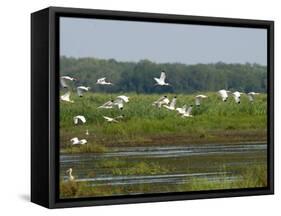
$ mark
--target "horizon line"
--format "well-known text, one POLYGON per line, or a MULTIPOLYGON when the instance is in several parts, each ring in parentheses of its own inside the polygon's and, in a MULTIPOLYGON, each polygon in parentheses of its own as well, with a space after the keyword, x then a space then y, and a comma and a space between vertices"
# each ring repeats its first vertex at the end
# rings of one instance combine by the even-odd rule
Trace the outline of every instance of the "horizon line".
POLYGON ((256 65, 260 66, 267 67, 267 64, 263 64, 254 62, 255 63, 249 62, 243 62, 245 63, 237 62, 233 62, 229 63, 222 61, 213 62, 205 63, 199 63, 201 62, 191 64, 179 62, 161 62, 153 61, 149 59, 141 59, 137 61, 131 60, 118 60, 114 58, 100 58, 92 56, 75 57, 75 56, 60 55, 60 58, 64 57, 65 58, 70 58, 78 60, 81 59, 92 59, 110 61, 108 60, 113 60, 119 63, 139 63, 143 61, 148 61, 155 64, 180 64, 189 66, 194 65, 213 65, 221 63, 221 64, 232 65, 256 65))

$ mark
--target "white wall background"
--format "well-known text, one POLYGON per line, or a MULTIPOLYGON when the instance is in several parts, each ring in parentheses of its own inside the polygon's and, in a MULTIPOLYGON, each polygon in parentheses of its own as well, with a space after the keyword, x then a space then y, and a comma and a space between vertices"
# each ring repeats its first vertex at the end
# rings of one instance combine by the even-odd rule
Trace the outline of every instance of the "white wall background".
POLYGON ((280 126, 280 101, 277 97, 281 89, 280 65, 279 60, 281 49, 279 41, 281 28, 281 17, 279 1, 273 0, 227 0, 214 0, 210 1, 196 0, 175 0, 171 1, 159 0, 85 0, 74 1, 66 0, 36 0, 22 1, 8 0, 1 2, 0 13, 0 56, 0 81, 1 95, 0 116, 1 138, 0 147, 0 215, 7 215, 21 214, 34 215, 99 215, 195 215, 225 215, 229 216, 236 215, 267 215, 276 213, 280 205, 280 158, 280 151, 279 142, 281 137, 278 133, 280 126), (57 6, 104 9, 178 14, 210 16, 275 20, 275 67, 276 99, 275 103, 276 117, 275 159, 276 167, 276 196, 263 196, 236 198, 227 198, 203 200, 170 202, 145 204, 108 206, 102 207, 92 207, 52 210, 48 210, 29 202, 30 180, 30 13, 49 6, 57 6))

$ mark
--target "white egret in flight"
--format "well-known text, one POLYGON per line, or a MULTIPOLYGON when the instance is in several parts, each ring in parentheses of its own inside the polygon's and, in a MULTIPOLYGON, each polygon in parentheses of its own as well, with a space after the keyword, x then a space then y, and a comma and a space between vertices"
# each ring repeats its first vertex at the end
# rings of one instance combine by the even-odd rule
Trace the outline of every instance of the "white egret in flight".
POLYGON ((60 96, 60 99, 63 101, 67 102, 74 103, 74 101, 70 99, 71 92, 69 91, 67 92, 63 95, 60 96))
POLYGON ((229 93, 231 92, 224 89, 220 90, 219 89, 218 93, 222 99, 222 101, 226 102, 228 98, 228 93, 229 93))
POLYGON ((162 105, 168 105, 170 101, 169 100, 167 96, 166 95, 159 98, 159 99, 154 102, 153 101, 153 105, 158 106, 156 107, 161 108, 162 105))
POLYGON ((76 137, 75 137, 70 140, 72 143, 72 145, 83 145, 87 143, 87 140, 86 139, 82 139, 80 140, 76 137))
POLYGON ((156 80, 156 84, 154 85, 167 86, 171 84, 165 82, 166 76, 165 72, 163 70, 160 75, 160 78, 156 78, 154 77, 155 82, 156 80))
POLYGON ((117 96, 117 99, 121 99, 125 102, 128 103, 129 101, 129 97, 128 97, 124 95, 119 95, 121 96, 117 96))
POLYGON ((80 86, 78 87, 77 88, 77 93, 79 97, 83 97, 83 94, 91 89, 89 88, 91 87, 80 86))
POLYGON ((117 98, 113 101, 113 105, 119 107, 117 108, 122 110, 124 106, 124 100, 120 99, 121 98, 117 98))
POLYGON ((252 92, 250 92, 247 94, 250 102, 253 102, 256 95, 259 95, 261 93, 252 92))
POLYGON ((176 110, 178 113, 183 115, 186 111, 187 107, 187 105, 184 105, 184 106, 180 108, 176 108, 176 110))
POLYGON ((102 105, 97 108, 109 109, 112 109, 114 105, 114 101, 113 100, 109 100, 111 101, 108 101, 102 105))
POLYGON ((112 100, 108 101, 102 105, 97 108, 110 109, 114 108, 114 106, 115 106, 122 110, 124 106, 124 101, 120 99, 114 99, 116 100, 112 100))
POLYGON ((103 78, 99 78, 96 83, 96 84, 101 85, 113 85, 113 83, 109 82, 106 81, 106 77, 101 77, 103 78))
POLYGON ((177 97, 175 96, 172 100, 170 104, 168 105, 164 105, 162 106, 170 110, 175 110, 176 109, 175 105, 176 107, 176 103, 177 97))
POLYGON ((116 119, 121 119, 125 116, 123 115, 121 115, 114 118, 105 116, 102 117, 106 120, 107 120, 107 122, 111 123, 116 122, 114 123, 120 122, 116 119))
POLYGON ((86 118, 85 117, 81 115, 76 115, 78 116, 73 117, 74 124, 76 125, 80 123, 84 124, 85 122, 86 124, 86 118))
POLYGON ((69 76, 61 76, 60 79, 61 86, 64 88, 68 88, 69 87, 69 83, 73 81, 77 81, 75 80, 77 79, 69 76))
POLYGON ((232 93, 236 103, 240 104, 240 98, 243 93, 239 92, 240 91, 236 91, 232 93))
POLYGON ((196 106, 200 106, 201 104, 202 99, 207 98, 207 96, 205 95, 199 95, 195 96, 195 104, 196 106))
POLYGON ((190 106, 182 115, 183 118, 188 117, 193 117, 192 113, 191 115, 192 109, 192 105, 190 105, 190 106))

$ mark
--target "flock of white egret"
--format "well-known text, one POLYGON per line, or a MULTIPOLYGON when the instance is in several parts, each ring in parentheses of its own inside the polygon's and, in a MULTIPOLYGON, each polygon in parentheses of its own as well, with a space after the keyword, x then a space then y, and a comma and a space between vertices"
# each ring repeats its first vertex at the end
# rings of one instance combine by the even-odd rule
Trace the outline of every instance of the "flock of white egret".
MULTIPOLYGON (((151 104, 159 108, 164 108, 171 111, 175 111, 184 118, 193 117, 192 113, 193 105, 186 106, 186 104, 181 107, 176 107, 177 97, 176 95, 170 100, 166 95, 161 97, 157 100, 151 104)), ((129 102, 129 97, 123 95, 119 95, 114 99, 106 102, 98 107, 98 109, 110 109, 117 108, 121 110, 123 109, 125 104, 129 102)), ((67 92, 60 96, 60 100, 66 102, 71 103, 75 102, 70 98, 71 94, 70 87, 69 83, 75 81, 78 79, 68 76, 60 76, 60 82, 62 87, 68 89, 67 92)), ((238 91, 233 92, 223 89, 222 89, 217 92, 220 97, 222 101, 227 102, 229 95, 232 95, 236 103, 240 104, 241 95, 246 94, 238 91)), ((164 71, 162 71, 159 78, 154 77, 155 85, 160 86, 170 86, 170 84, 166 82, 166 75, 164 71)), ((120 115, 115 117, 102 116, 106 121, 110 123, 118 123, 120 119, 124 118, 124 115, 120 115)), ((75 125, 82 124, 86 124, 86 119, 83 115, 78 115, 72 118, 75 125)), ((79 97, 83 97, 84 93, 90 90, 90 87, 86 86, 79 86, 75 88, 79 97)), ((201 105, 203 99, 207 99, 207 96, 202 94, 194 96, 195 104, 197 107, 201 105)), ((87 139, 78 139, 78 137, 75 137, 70 140, 73 145, 83 145, 87 143, 87 139)), ((106 81, 106 77, 102 77, 97 80, 95 84, 100 85, 109 86, 114 84, 108 81, 106 81)), ((247 95, 250 102, 253 102, 255 97, 260 93, 250 92, 245 95, 247 95)), ((74 177, 72 175, 72 169, 70 168, 67 172, 69 176, 69 180, 74 180, 74 177)), ((87 129, 85 135, 89 135, 89 131, 87 129)))
MULTIPOLYGON (((193 117, 192 113, 191 115, 193 105, 190 105, 188 108, 186 104, 181 107, 176 107, 177 96, 174 96, 170 102, 169 98, 165 95, 165 96, 159 98, 157 101, 153 102, 153 105, 158 107, 159 108, 163 107, 171 111, 177 111, 183 118, 186 117, 193 117)), ((200 106, 201 104, 201 100, 208 97, 205 95, 198 95, 196 96, 195 97, 195 102, 196 106, 200 106)))
MULTIPOLYGON (((108 101, 102 105, 97 108, 110 109, 111 109, 115 107, 122 110, 124 106, 124 103, 128 103, 130 98, 124 95, 119 95, 121 96, 118 96, 113 100, 108 101)), ((60 96, 61 101, 72 103, 74 103, 74 101, 70 98, 71 94, 69 82, 72 82, 77 80, 78 79, 68 76, 61 76, 60 79, 61 86, 66 89, 68 89, 68 91, 64 94, 60 96)), ((78 115, 73 117, 73 121, 75 125, 81 124, 85 124, 86 120, 85 116, 81 115, 78 115)), ((74 137, 69 141, 74 145, 82 145, 87 144, 87 140, 85 139, 79 139, 78 137, 74 137)), ((77 93, 79 97, 83 97, 84 93, 90 90, 90 87, 82 86, 78 86, 76 89, 77 93)), ((123 114, 119 116, 115 117, 102 116, 107 122, 111 123, 115 122, 117 124, 118 120, 123 118, 123 114)), ((105 77, 98 79, 96 83, 98 85, 113 85, 113 83, 106 81, 106 77, 105 77)), ((85 135, 89 135, 89 132, 87 128, 85 135)), ((69 175, 71 175, 72 170, 69 170, 69 175)))
MULTIPOLYGON (((166 95, 161 97, 157 100, 152 103, 159 108, 163 107, 171 111, 175 111, 179 113, 183 118, 188 117, 193 117, 192 113, 192 109, 193 105, 188 106, 184 105, 181 107, 176 107, 177 96, 171 99, 171 102, 166 95)), ((118 95, 114 100, 110 100, 99 106, 98 109, 111 109, 116 107, 121 110, 123 109, 125 103, 129 103, 129 97, 122 95, 118 95)), ((66 93, 60 96, 60 99, 65 102, 74 103, 74 101, 70 99, 71 94, 69 82, 76 81, 78 79, 68 76, 61 76, 60 78, 61 86, 69 90, 66 93)), ((231 93, 230 91, 223 89, 218 91, 219 96, 221 97, 222 101, 226 102, 228 99, 230 94, 232 94, 236 103, 239 104, 240 102, 241 95, 245 94, 244 93, 237 91, 231 93)), ((167 86, 171 84, 166 82, 166 75, 164 71, 162 71, 159 78, 154 77, 155 85, 163 86, 167 86)), ((90 87, 84 86, 77 86, 76 90, 79 97, 83 97, 84 93, 90 90, 90 87)), ((73 118, 74 124, 76 125, 80 123, 82 124, 86 123, 86 119, 83 115, 78 115, 73 118)), ((121 119, 125 116, 122 115, 115 117, 102 116, 107 122, 111 123, 115 122, 116 124, 120 118, 121 119)), ((201 94, 195 96, 195 105, 199 107, 204 99, 208 96, 201 94)), ((84 139, 80 140, 75 136, 71 141, 73 145, 78 145, 86 144, 87 140, 84 139)), ((106 81, 106 77, 101 77, 96 82, 97 85, 113 85, 113 83, 106 81)), ((249 92, 247 95, 250 102, 254 101, 255 96, 259 94, 255 92, 249 92)), ((85 134, 87 135, 89 134, 88 129, 85 134)))

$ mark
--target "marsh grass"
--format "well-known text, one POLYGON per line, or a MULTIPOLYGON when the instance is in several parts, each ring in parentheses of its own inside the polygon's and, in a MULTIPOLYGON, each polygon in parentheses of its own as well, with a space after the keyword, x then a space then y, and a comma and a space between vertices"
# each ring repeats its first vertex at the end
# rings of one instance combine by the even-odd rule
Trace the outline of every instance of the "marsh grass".
MULTIPOLYGON (((153 94, 149 95, 130 93, 111 94, 93 93, 86 93, 82 99, 73 94, 72 98, 75 104, 60 102, 60 142, 61 152, 70 154, 95 152, 100 153, 111 151, 112 147, 128 146, 179 145, 202 143, 227 143, 248 142, 246 143, 265 141, 267 133, 266 129, 267 121, 267 94, 260 94, 252 104, 245 95, 241 97, 241 104, 236 104, 231 97, 228 102, 222 102, 216 93, 204 92, 208 97, 200 107, 194 107, 193 112, 194 117, 185 119, 180 117, 177 113, 152 106, 152 102, 164 95, 153 94), (126 104, 122 111, 117 109, 104 110, 97 107, 121 94, 129 96, 131 101, 126 104), (80 146, 71 146, 70 139, 74 137, 87 138, 88 144, 80 146), (107 123, 102 116, 117 116, 123 114, 124 118, 118 123, 107 123), (87 120, 86 124, 75 126, 72 118, 77 115, 84 115, 87 120), (85 135, 86 130, 89 130, 89 136, 85 135)), ((216 181, 211 181, 206 178, 198 177, 190 179, 184 184, 140 184, 121 186, 108 185, 104 186, 93 186, 91 182, 60 181, 60 198, 106 196, 139 193, 155 193, 185 191, 210 190, 240 188, 248 188, 263 187, 267 185, 267 176, 266 166, 261 165, 246 167, 235 167, 235 175, 240 177, 234 181, 227 181, 227 175, 216 181)), ((211 168, 199 157, 194 156, 186 158, 169 159, 169 163, 165 163, 165 159, 150 160, 146 159, 132 161, 116 158, 112 159, 102 159, 94 165, 100 169, 106 169, 107 174, 115 176, 130 176, 137 175, 141 176, 174 173, 184 173, 203 172, 211 168), (198 163, 195 171, 188 167, 191 163, 198 163)), ((244 161, 242 156, 230 155, 226 157, 212 156, 212 163, 219 166, 225 162, 235 160, 244 161)), ((194 94, 178 94, 177 107, 194 104, 194 94)), ((253 155, 252 157, 263 161, 265 155, 253 155)), ((90 171, 86 177, 96 177, 97 173, 90 171)), ((231 167, 221 167, 220 172, 227 172, 231 167)), ((176 95, 166 94, 170 99, 176 95)), ((209 161, 206 155, 205 160, 209 161)))
MULTIPOLYGON (((164 108, 159 109, 151 104, 162 95, 154 94, 149 95, 130 93, 123 93, 130 97, 130 102, 126 104, 123 110, 113 109, 106 110, 96 108, 105 102, 118 96, 117 94, 87 93, 82 99, 73 94, 74 104, 61 102, 60 107, 60 144, 62 149, 67 148, 67 152, 101 151, 105 150, 100 146, 141 145, 139 144, 149 145, 165 143, 165 137, 173 137, 173 143, 177 143, 177 137, 182 137, 180 142, 184 143, 208 142, 243 141, 266 140, 266 121, 267 107, 266 102, 267 98, 266 94, 259 95, 253 103, 249 102, 247 96, 242 96, 241 100, 241 104, 236 104, 231 96, 228 102, 222 102, 216 93, 207 93, 208 98, 203 101, 201 107, 194 107, 193 112, 194 118, 182 118, 174 111, 170 111, 164 108), (87 138, 88 142, 87 147, 69 148, 70 139, 77 136, 79 138, 87 138), (74 126, 72 118, 77 115, 84 115, 88 122, 84 125, 74 126), (118 123, 109 123, 104 120, 102 116, 117 116, 123 114, 124 118, 118 123), (90 136, 84 134, 88 128, 90 136)), ((194 98, 195 94, 186 95, 178 94, 177 107, 194 104, 194 98)), ((176 95, 171 94, 166 94, 170 99, 176 95)))
POLYGON ((122 176, 141 175, 139 176, 145 175, 164 174, 168 173, 169 171, 170 170, 165 167, 158 165, 160 164, 154 163, 148 163, 144 161, 141 162, 136 164, 132 166, 129 166, 123 169, 122 169, 115 167, 112 169, 112 173, 113 175, 122 176))
POLYGON ((229 181, 227 180, 227 176, 222 176, 221 180, 217 181, 209 181, 208 179, 204 178, 194 178, 188 183, 181 186, 183 190, 194 191, 198 191, 222 189, 254 188, 265 187, 267 186, 267 171, 266 166, 262 165, 255 165, 257 166, 250 167, 245 169, 241 171, 240 175, 240 179, 239 179, 235 181, 229 181))
POLYGON ((89 144, 91 145, 85 144, 87 145, 77 146, 70 146, 66 147, 60 151, 62 152, 60 153, 82 153, 80 152, 89 153, 103 153, 107 151, 107 148, 105 146, 93 143, 89 144))
MULTIPOLYGON (((176 184, 159 184, 155 185, 145 184, 130 185, 124 186, 113 186, 109 185, 105 186, 94 186, 87 182, 63 181, 60 182, 60 194, 61 198, 87 197, 102 196, 122 195, 126 194, 135 193, 161 193, 175 191, 173 192, 202 191, 230 189, 255 188, 266 187, 267 185, 267 171, 266 166, 262 165, 255 165, 257 166, 250 167, 243 170, 239 173, 240 178, 236 180, 232 181, 227 181, 227 175, 221 177, 221 179, 216 181, 212 181, 206 178, 198 177, 193 178, 186 183, 178 185, 176 184)), ((223 166, 220 170, 226 170, 223 166)))

